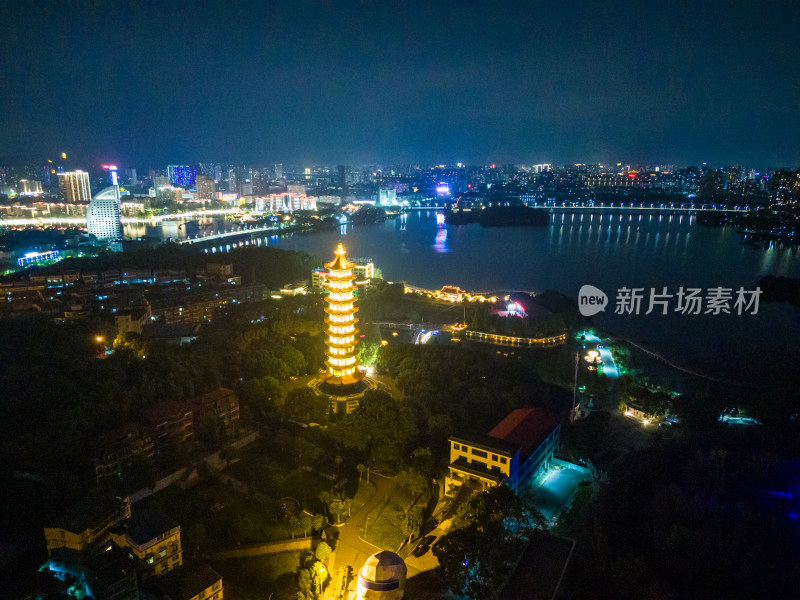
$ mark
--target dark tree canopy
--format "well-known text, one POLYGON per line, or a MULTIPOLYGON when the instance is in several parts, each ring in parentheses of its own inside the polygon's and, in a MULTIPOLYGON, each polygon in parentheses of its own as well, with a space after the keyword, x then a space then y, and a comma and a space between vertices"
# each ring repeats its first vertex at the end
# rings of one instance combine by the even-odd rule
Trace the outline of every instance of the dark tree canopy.
POLYGON ((434 553, 439 561, 443 577, 454 594, 465 594, 477 600, 495 598, 503 588, 516 563, 525 542, 537 527, 543 526, 543 518, 539 512, 530 508, 506 486, 496 486, 482 493, 476 494, 460 507, 447 533, 442 537, 434 548, 434 553))

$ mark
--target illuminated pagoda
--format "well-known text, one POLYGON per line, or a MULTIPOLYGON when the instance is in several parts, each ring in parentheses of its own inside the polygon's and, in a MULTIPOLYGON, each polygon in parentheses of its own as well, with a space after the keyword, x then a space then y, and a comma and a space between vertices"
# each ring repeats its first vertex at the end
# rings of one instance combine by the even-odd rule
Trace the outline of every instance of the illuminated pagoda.
POLYGON ((340 243, 336 249, 334 261, 326 264, 329 275, 325 287, 328 292, 325 323, 327 327, 328 344, 326 366, 326 373, 319 378, 323 380, 319 390, 330 396, 344 397, 362 393, 366 385, 361 381, 365 375, 358 370, 356 317, 355 296, 356 288, 353 270, 354 264, 346 259, 344 246, 340 243))

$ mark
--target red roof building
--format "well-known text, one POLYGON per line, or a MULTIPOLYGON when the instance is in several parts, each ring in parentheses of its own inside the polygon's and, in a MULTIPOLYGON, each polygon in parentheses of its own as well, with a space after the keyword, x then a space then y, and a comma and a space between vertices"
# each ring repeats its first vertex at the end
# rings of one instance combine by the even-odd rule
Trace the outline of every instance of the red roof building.
POLYGON ((560 441, 560 423, 557 416, 547 411, 535 408, 515 409, 486 435, 467 438, 450 437, 451 450, 449 472, 446 478, 446 494, 453 496, 464 483, 483 489, 504 483, 516 492, 524 485, 532 481, 547 470, 560 441))

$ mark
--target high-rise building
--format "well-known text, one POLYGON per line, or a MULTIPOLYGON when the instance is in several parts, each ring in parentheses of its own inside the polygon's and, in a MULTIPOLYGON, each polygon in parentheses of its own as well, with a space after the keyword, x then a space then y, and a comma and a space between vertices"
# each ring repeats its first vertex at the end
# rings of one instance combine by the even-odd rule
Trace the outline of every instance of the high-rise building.
POLYGON ((110 186, 98 193, 91 201, 87 210, 87 231, 99 241, 110 241, 122 239, 123 235, 121 220, 121 206, 119 186, 110 186))
POLYGON ((195 167, 187 165, 170 165, 167 167, 168 173, 168 177, 171 184, 176 186, 187 187, 195 184, 195 167))
POLYGON ((395 189, 379 189, 378 194, 378 200, 377 204, 381 206, 388 206, 397 204, 397 194, 395 189))
POLYGON ((89 173, 78 170, 73 172, 58 173, 59 191, 67 202, 72 203, 83 203, 90 202, 91 198, 91 192, 89 178, 89 173))
POLYGON ((267 169, 250 169, 250 177, 253 187, 253 194, 262 195, 269 193, 269 185, 271 174, 267 169))
POLYGON ((346 171, 344 165, 337 165, 337 185, 343 193, 345 191, 347 183, 346 180, 346 171))
POLYGON ((227 171, 228 191, 232 193, 239 193, 239 185, 242 179, 239 174, 235 167, 229 167, 227 171))
POLYGON ((214 197, 215 189, 215 185, 214 181, 211 177, 203 175, 199 175, 196 179, 197 199, 200 200, 210 201, 214 197))
POLYGON ((37 195, 42 193, 42 185, 40 181, 29 180, 25 179, 20 179, 18 185, 18 193, 21 195, 37 195))
POLYGON ((275 181, 279 181, 283 179, 284 174, 283 163, 278 163, 273 165, 273 174, 275 181))

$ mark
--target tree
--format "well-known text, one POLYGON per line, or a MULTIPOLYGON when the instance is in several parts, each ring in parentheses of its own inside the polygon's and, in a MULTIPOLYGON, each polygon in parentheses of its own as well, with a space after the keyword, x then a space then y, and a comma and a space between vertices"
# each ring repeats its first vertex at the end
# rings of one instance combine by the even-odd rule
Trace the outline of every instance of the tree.
POLYGON ((367 454, 373 464, 378 464, 393 468, 403 465, 408 454, 406 450, 417 433, 416 422, 407 405, 394 399, 384 392, 367 390, 357 410, 339 420, 333 434, 346 447, 359 449, 367 454))
POLYGON ((408 542, 410 543, 412 539, 420 534, 423 523, 423 506, 415 506, 406 513, 402 524, 404 533, 408 538, 408 542))
POLYGON ((209 448, 216 448, 225 437, 224 426, 220 419, 213 415, 208 414, 202 417, 197 420, 196 430, 196 434, 199 441, 209 448))
MULTIPOLYGON (((312 531, 320 531, 323 529, 325 522, 325 517, 320 514, 315 514, 311 517, 312 523, 311 527, 312 531)), ((324 531, 323 534, 324 536, 324 531)))
POLYGON ((113 349, 120 354, 125 354, 131 357, 141 358, 146 356, 147 350, 146 345, 139 334, 131 332, 122 332, 117 335, 113 342, 113 349))
POLYGON ((320 597, 322 595, 322 591, 323 585, 328 576, 327 570, 324 565, 321 561, 318 560, 312 565, 311 570, 313 574, 313 578, 316 585, 316 597, 320 597))
POLYGON ((296 533, 301 527, 301 521, 295 516, 293 515, 289 517, 287 523, 288 529, 292 539, 294 539, 296 533))
POLYGON ((239 390, 239 395, 242 402, 253 407, 262 414, 273 409, 276 405, 280 396, 281 391, 280 384, 277 379, 271 376, 262 376, 264 377, 253 378, 246 381, 239 390))
POLYGON ((324 563, 326 562, 332 553, 332 549, 326 542, 322 541, 317 546, 315 553, 315 557, 320 561, 324 563))
POLYGON ((198 552, 204 548, 207 542, 207 531, 205 525, 197 523, 188 528, 184 543, 186 548, 193 552, 198 552))
POLYGON ((320 448, 311 442, 302 437, 299 436, 294 438, 292 444, 294 452, 297 458, 298 468, 302 467, 302 458, 305 456, 312 460, 318 458, 321 452, 321 448, 320 448))
POLYGON ((326 515, 328 514, 328 509, 331 498, 331 493, 323 490, 319 493, 318 498, 322 504, 326 515))
POLYGON ((359 365, 360 364, 367 366, 373 366, 377 360, 379 345, 375 343, 363 343, 359 349, 358 356, 359 365))
POLYGON ((401 471, 398 475, 398 483, 407 489, 415 496, 419 496, 430 487, 430 480, 426 476, 416 469, 412 467, 401 471))
MULTIPOLYGON (((367 468, 362 464, 357 464, 356 468, 359 474, 359 483, 361 480, 362 476, 367 468)), ((368 482, 368 477, 367 479, 367 484, 368 482)))
POLYGON ((275 436, 275 441, 280 446, 281 452, 285 451, 287 446, 292 442, 292 436, 284 429, 280 429, 275 436))
POLYGON ((349 502, 347 499, 339 497, 335 497, 330 500, 329 507, 329 511, 337 516, 337 523, 341 523, 341 517, 345 510, 349 510, 349 502))
POLYGON ((758 428, 733 429, 719 427, 713 431, 697 431, 697 435, 664 439, 618 460, 607 485, 592 506, 587 541, 592 546, 592 558, 584 573, 573 572, 576 588, 602 580, 604 598, 690 598, 702 589, 704 598, 796 598, 800 575, 796 567, 800 558, 796 525, 790 525, 784 502, 766 501, 764 496, 788 489, 787 473, 797 473, 797 447, 788 452, 785 445, 778 446, 758 428))
POLYGON ((299 519, 299 526, 303 531, 304 538, 308 536, 308 532, 312 529, 313 525, 312 517, 308 514, 304 512, 301 515, 299 519))
POLYGON ((143 487, 147 487, 151 489, 155 486, 156 478, 156 471, 152 459, 142 454, 133 457, 122 470, 122 474, 132 489, 137 489, 143 487))
POLYGON ((291 418, 303 421, 322 422, 326 421, 328 410, 328 402, 324 396, 318 395, 311 389, 305 386, 293 389, 287 394, 284 409, 287 415, 291 418))
POLYGON ((313 593, 312 590, 314 580, 312 571, 308 568, 304 568, 299 571, 297 584, 301 594, 303 599, 304 600, 309 597, 309 595, 313 593))
POLYGON ((539 512, 527 507, 507 486, 496 486, 473 497, 459 508, 448 531, 434 548, 434 553, 439 561, 443 577, 452 591, 457 594, 464 594, 480 600, 494 598, 502 589, 516 562, 525 542, 537 526, 542 527, 545 521, 539 512))
POLYGON ((253 538, 254 528, 254 523, 248 518, 244 516, 237 516, 233 521, 231 525, 231 530, 235 539, 240 543, 243 541, 249 541, 253 538))
POLYGON ((295 376, 302 374, 305 370, 306 366, 306 360, 302 353, 298 350, 288 345, 281 354, 281 359, 286 365, 289 371, 290 375, 295 376))

